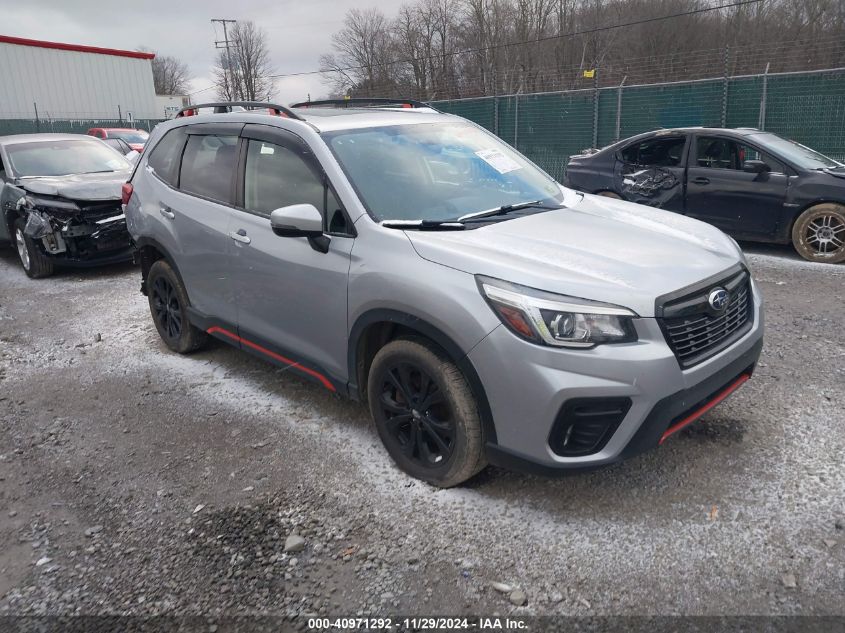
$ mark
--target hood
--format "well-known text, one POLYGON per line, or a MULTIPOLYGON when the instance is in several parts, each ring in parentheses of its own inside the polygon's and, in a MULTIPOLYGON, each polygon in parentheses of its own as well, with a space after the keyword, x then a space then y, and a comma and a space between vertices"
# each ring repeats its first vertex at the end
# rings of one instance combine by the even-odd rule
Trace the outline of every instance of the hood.
POLYGON ((73 200, 90 201, 120 199, 122 184, 126 182, 131 175, 131 170, 123 170, 109 173, 84 174, 54 177, 22 178, 19 182, 18 186, 31 193, 39 195, 58 196, 73 200))
POLYGON ((425 259, 472 274, 480 274, 547 291, 624 306, 643 316, 654 316, 655 298, 725 271, 739 262, 741 257, 732 240, 716 228, 681 215, 631 203, 593 195, 576 196, 568 195, 568 208, 502 221, 474 230, 447 232, 407 231, 408 236, 419 255, 425 259))
POLYGON ((845 179, 845 167, 839 167, 835 168, 824 170, 826 173, 837 178, 845 179))

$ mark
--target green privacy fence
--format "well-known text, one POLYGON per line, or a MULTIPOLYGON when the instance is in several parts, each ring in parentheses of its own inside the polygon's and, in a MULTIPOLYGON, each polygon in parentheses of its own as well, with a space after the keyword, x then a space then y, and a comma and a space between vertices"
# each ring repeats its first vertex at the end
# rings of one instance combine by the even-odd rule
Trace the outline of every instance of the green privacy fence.
POLYGON ((118 119, 52 119, 44 118, 36 119, 0 119, 0 136, 6 135, 43 132, 62 133, 86 133, 88 129, 98 127, 113 127, 143 129, 149 131, 162 120, 158 119, 137 119, 132 122, 118 119))
POLYGON ((802 143, 840 160, 845 160, 845 68, 818 71, 755 75, 658 84, 624 86, 548 93, 501 96, 431 102, 438 109, 470 119, 491 130, 558 178, 562 178, 568 156, 590 147, 601 147, 623 138, 654 129, 690 126, 735 127, 754 127, 771 131, 802 143))

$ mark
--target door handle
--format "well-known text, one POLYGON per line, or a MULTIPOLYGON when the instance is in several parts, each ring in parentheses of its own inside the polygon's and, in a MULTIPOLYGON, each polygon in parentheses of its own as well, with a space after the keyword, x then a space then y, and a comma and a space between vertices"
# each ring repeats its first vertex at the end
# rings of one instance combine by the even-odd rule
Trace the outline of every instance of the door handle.
POLYGON ((706 185, 710 183, 710 181, 708 178, 704 177, 698 177, 693 180, 693 184, 706 185))
POLYGON ((171 208, 165 205, 162 205, 159 210, 161 215, 166 218, 172 220, 176 217, 171 208))
POLYGON ((232 239, 238 242, 245 244, 251 244, 251 239, 247 235, 245 229, 240 229, 235 232, 230 232, 229 235, 232 239))

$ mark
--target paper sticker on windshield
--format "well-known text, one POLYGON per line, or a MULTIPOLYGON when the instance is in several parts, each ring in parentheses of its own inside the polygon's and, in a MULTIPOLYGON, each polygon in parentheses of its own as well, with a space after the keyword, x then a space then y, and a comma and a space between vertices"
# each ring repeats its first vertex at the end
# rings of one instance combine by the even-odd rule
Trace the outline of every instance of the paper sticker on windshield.
POLYGON ((523 168, 518 163, 497 149, 489 149, 475 152, 476 155, 487 163, 501 174, 505 174, 523 168))

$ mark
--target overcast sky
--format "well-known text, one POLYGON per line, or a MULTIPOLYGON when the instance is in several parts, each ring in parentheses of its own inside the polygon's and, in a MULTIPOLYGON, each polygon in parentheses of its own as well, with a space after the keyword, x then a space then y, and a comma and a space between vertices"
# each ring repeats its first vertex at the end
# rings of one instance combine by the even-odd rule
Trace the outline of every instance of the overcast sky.
MULTIPOLYGON (((331 51, 331 34, 341 28, 344 15, 349 8, 364 8, 380 4, 386 13, 393 15, 401 3, 396 1, 378 3, 374 0, 203 0, 142 0, 138 1, 78 0, 31 0, 4 3, 0 34, 21 37, 111 48, 134 49, 144 47, 175 56, 188 64, 194 78, 192 90, 208 87, 215 55, 212 17, 254 21, 266 30, 274 69, 278 73, 309 71, 318 69, 320 55, 331 51)), ((284 103, 326 95, 329 90, 318 75, 277 80, 277 98, 284 103)), ((194 95, 194 101, 214 98, 214 89, 194 95)), ((224 39, 218 25, 217 39, 224 39)))

